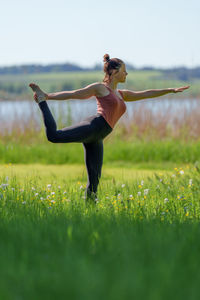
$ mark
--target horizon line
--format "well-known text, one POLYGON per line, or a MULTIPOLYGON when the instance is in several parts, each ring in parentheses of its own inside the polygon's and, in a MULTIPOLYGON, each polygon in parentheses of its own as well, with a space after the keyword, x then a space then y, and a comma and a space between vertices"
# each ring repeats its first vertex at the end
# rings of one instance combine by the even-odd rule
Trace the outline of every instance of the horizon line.
MULTIPOLYGON (((95 63, 91 66, 82 66, 81 64, 74 62, 64 61, 66 62, 55 62, 45 63, 39 62, 31 63, 20 63, 5 65, 1 65, 0 63, 0 68, 10 68, 14 67, 31 66, 43 66, 58 65, 62 65, 67 64, 77 66, 83 69, 92 69, 96 67, 97 66, 101 66, 101 64, 103 68, 104 63, 95 63)), ((160 66, 150 65, 152 64, 147 65, 137 66, 129 62, 124 61, 126 62, 124 63, 136 69, 145 68, 163 69, 180 68, 186 68, 190 69, 199 68, 200 66, 200 64, 195 66, 178 65, 168 66, 160 66)))

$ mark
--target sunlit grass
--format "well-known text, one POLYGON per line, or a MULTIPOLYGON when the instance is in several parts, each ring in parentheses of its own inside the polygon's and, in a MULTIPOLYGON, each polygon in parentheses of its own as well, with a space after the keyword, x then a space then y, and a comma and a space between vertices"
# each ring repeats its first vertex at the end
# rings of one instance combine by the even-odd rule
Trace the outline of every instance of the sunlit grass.
MULTIPOLYGON (((77 164, 55 165, 29 164, 24 165, 22 164, 15 164, 9 163, 0 165, 0 175, 11 178, 16 177, 19 182, 23 183, 28 180, 34 179, 39 184, 50 182, 65 183, 70 184, 74 182, 80 181, 86 184, 87 180, 87 175, 86 168, 84 164, 77 164)), ((137 170, 137 167, 124 165, 115 163, 114 165, 103 165, 102 170, 102 174, 101 181, 112 181, 113 179, 117 181, 132 181, 138 179, 142 179, 152 175, 155 171, 146 169, 144 165, 139 164, 137 170)), ((158 164, 157 170, 163 170, 162 166, 158 164)))
MULTIPOLYGON (((198 167, 192 167, 188 165, 185 169, 181 168, 174 168, 173 172, 143 170, 108 168, 104 168, 103 173, 99 187, 98 198, 96 198, 96 208, 98 208, 100 213, 110 214, 115 213, 122 213, 134 219, 151 219, 157 218, 161 221, 182 221, 186 218, 196 220, 200 219, 200 211, 198 198, 200 194, 199 187, 199 178, 198 167)), ((55 213, 64 212, 65 209, 70 210, 75 207, 84 213, 87 211, 84 205, 84 193, 87 181, 85 166, 46 166, 45 168, 39 165, 25 166, 14 166, 10 165, 1 166, 1 196, 4 209, 10 205, 10 199, 12 199, 12 204, 18 207, 22 204, 26 204, 32 212, 43 211, 44 207, 55 207, 55 213)))
POLYGON ((77 299, 109 299, 113 300, 129 299, 133 296, 138 299, 169 299, 174 297, 177 299, 190 298, 191 292, 198 300, 199 280, 199 249, 200 191, 199 166, 188 165, 175 167, 169 171, 161 170, 135 170, 131 168, 104 167, 96 204, 85 203, 84 194, 86 183, 86 174, 83 165, 46 166, 36 165, 17 165, 7 164, 0 167, 0 234, 1 238, 0 253, 0 299, 7 299, 77 299))

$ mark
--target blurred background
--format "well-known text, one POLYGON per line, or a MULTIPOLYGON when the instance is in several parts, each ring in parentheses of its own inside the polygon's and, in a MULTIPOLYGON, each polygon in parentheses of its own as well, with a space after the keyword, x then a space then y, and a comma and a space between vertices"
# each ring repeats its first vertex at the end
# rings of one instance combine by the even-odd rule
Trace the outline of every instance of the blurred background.
MULTIPOLYGON (((198 14, 200 10, 200 2, 196 0, 185 2, 177 0, 170 0, 166 2, 141 0, 108 1, 104 0, 97 2, 90 0, 66 1, 62 0, 52 1, 47 0, 30 2, 23 0, 2 0, 1 5, 0 27, 4 29, 0 31, 1 45, 0 68, 0 144, 2 149, 19 145, 50 145, 46 139, 41 114, 37 105, 34 101, 32 92, 28 86, 29 82, 35 82, 46 92, 52 92, 82 88, 90 83, 103 80, 103 54, 108 53, 111 57, 117 57, 123 60, 127 66, 128 74, 126 83, 119 85, 121 89, 126 88, 136 91, 150 89, 160 89, 190 85, 190 89, 182 93, 170 94, 157 98, 127 103, 127 111, 118 122, 112 135, 108 137, 107 141, 120 140, 131 142, 141 141, 145 143, 156 141, 179 141, 184 142, 192 141, 198 142, 200 134, 200 41, 198 37, 200 26, 198 14)), ((91 115, 96 113, 96 99, 93 97, 86 100, 48 101, 59 128, 72 125, 91 115)), ((13 161, 18 162, 21 158, 6 157, 5 150, 1 150, 1 162, 13 161)))

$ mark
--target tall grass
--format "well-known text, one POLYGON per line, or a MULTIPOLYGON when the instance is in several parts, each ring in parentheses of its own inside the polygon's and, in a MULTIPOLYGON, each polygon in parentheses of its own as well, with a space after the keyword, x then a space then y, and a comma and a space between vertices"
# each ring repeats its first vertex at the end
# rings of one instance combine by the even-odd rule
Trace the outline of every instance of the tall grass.
MULTIPOLYGON (((131 115, 127 115, 122 117, 111 134, 105 140, 104 163, 118 161, 122 161, 131 163, 144 162, 162 162, 167 161, 183 163, 193 163, 200 160, 200 139, 200 113, 198 100, 193 109, 187 110, 180 105, 174 112, 169 106, 168 111, 152 110, 143 104, 136 106, 131 115)), ((64 144, 53 144, 47 141, 42 118, 38 119, 38 115, 32 113, 29 118, 21 118, 17 117, 12 120, 7 119, 1 124, 0 131, 0 163, 31 163, 35 162, 49 164, 80 163, 84 162, 83 148, 81 144, 76 143, 64 144)), ((57 119, 59 129, 73 123, 69 108, 66 112, 61 112, 57 119), (63 120, 67 120, 64 125, 63 120)))
MULTIPOLYGON (((149 101, 133 103, 134 107, 131 111, 128 110, 117 123, 111 136, 110 140, 117 138, 127 141, 143 140, 144 141, 167 140, 171 139, 185 141, 198 141, 200 136, 200 100, 191 99, 191 108, 190 106, 189 100, 182 106, 180 101, 179 105, 170 107, 170 101, 167 106, 154 106, 155 109, 149 106, 149 101)), ((40 142, 45 139, 43 122, 41 114, 39 111, 35 112, 29 108, 29 117, 26 116, 26 111, 23 118, 21 113, 19 117, 16 111, 15 114, 10 120, 9 113, 7 118, 2 114, 0 117, 3 121, 0 126, 0 140, 6 142, 10 141, 28 143, 31 141, 40 142)), ((69 102, 64 110, 59 110, 55 117, 58 129, 74 124, 78 123, 78 120, 82 120, 83 111, 76 112, 76 120, 73 120, 71 108, 69 102)), ((52 115, 55 115, 54 110, 52 115)))
POLYGON ((199 168, 182 170, 178 168, 170 175, 155 174, 154 178, 117 183, 111 184, 105 181, 100 188, 96 205, 85 205, 83 196, 85 187, 79 183, 60 185, 56 179, 47 185, 37 176, 25 181, 21 184, 16 177, 0 177, 0 234, 1 238, 0 255, 0 299, 53 299, 57 298, 82 299, 125 299, 135 297, 141 299, 167 299, 172 298, 181 299, 185 298, 198 299, 199 291, 199 250, 200 244, 198 239, 199 231, 200 208, 199 203, 199 168))
MULTIPOLYGON (((104 147, 104 163, 122 162, 132 164, 149 162, 162 163, 166 162, 183 163, 194 163, 200 160, 200 142, 192 142, 188 143, 177 141, 166 141, 158 142, 160 141, 150 142, 138 141, 125 143, 119 140, 112 143, 105 142, 104 147)), ((21 163, 26 164, 31 163, 54 164, 60 164, 71 163, 80 164, 84 163, 84 151, 82 145, 74 143, 66 144, 51 144, 47 142, 42 144, 33 144, 27 145, 11 143, 4 144, 0 143, 0 163, 21 163)))

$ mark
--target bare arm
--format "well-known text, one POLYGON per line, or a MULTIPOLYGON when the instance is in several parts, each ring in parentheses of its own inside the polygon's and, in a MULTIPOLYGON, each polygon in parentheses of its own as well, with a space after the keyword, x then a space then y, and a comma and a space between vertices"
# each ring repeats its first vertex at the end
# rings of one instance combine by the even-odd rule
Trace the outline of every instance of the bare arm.
POLYGON ((77 99, 86 99, 96 95, 97 91, 97 86, 100 84, 96 83, 94 83, 89 85, 84 88, 79 89, 71 91, 64 91, 60 92, 52 93, 47 94, 47 100, 60 100, 77 99))
POLYGON ((189 88, 191 86, 184 86, 186 87, 176 88, 158 89, 154 89, 150 90, 140 91, 136 92, 128 90, 121 90, 123 97, 125 101, 135 101, 148 98, 152 98, 161 96, 165 95, 169 93, 175 93, 184 91, 184 90, 189 88))

